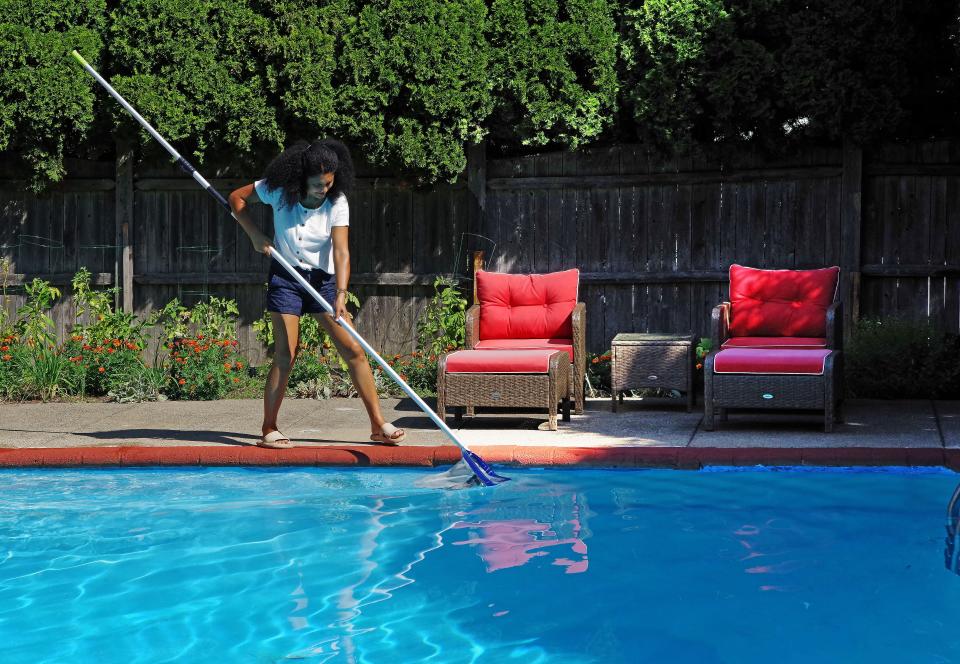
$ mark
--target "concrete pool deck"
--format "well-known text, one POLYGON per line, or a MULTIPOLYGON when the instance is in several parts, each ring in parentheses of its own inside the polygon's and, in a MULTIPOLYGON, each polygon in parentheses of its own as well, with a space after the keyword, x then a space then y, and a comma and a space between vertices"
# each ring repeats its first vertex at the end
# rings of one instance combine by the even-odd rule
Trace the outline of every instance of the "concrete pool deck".
MULTIPOLYGON (((560 425, 559 432, 539 430, 546 414, 484 411, 455 430, 462 441, 491 463, 538 466, 559 465, 696 468, 704 465, 771 464, 944 466, 960 470, 960 401, 891 401, 851 400, 845 404, 845 419, 831 435, 823 433, 819 416, 800 413, 735 413, 713 433, 702 429, 702 410, 688 413, 674 400, 627 400, 619 413, 611 413, 609 400, 588 400, 585 414, 560 425)), ((383 400, 386 418, 407 430, 407 440, 398 448, 367 443, 366 418, 358 399, 306 400, 287 399, 281 412, 281 428, 299 446, 292 450, 267 450, 256 447, 262 407, 260 400, 227 400, 207 402, 0 404, 0 466, 155 465, 443 465, 458 460, 459 452, 411 400, 383 400)))

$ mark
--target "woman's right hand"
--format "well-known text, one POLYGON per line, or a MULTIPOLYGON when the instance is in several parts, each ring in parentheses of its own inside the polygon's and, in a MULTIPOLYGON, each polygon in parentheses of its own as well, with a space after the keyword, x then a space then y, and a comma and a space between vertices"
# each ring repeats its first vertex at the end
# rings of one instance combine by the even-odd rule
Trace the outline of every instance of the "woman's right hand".
POLYGON ((250 238, 254 249, 259 253, 268 253, 272 248, 272 243, 269 237, 262 233, 258 232, 251 235, 250 238))

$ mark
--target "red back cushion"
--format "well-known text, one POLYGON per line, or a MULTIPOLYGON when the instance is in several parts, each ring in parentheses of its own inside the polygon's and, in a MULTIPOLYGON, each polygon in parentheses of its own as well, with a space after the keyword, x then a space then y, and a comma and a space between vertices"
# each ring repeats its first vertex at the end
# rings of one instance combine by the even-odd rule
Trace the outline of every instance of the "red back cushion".
POLYGON ((764 270, 735 265, 730 266, 731 336, 779 336, 826 337, 826 310, 834 301, 837 291, 839 267, 808 270, 764 270))
POLYGON ((531 338, 572 338, 572 323, 571 314, 577 302, 579 278, 579 269, 545 274, 510 274, 482 271, 477 271, 477 294, 480 307, 480 339, 531 338))

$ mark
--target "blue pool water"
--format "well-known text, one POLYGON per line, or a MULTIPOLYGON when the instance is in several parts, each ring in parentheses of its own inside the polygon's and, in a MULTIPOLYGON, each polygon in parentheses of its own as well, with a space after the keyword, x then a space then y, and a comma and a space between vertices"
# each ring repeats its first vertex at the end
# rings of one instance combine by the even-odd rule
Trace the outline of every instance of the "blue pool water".
POLYGON ((513 481, 491 489, 445 492, 415 488, 421 470, 243 469, 167 470, 0 471, 0 659, 4 662, 273 662, 303 659, 316 662, 759 662, 960 662, 960 579, 944 566, 945 508, 960 476, 945 472, 729 471, 509 471, 513 481))

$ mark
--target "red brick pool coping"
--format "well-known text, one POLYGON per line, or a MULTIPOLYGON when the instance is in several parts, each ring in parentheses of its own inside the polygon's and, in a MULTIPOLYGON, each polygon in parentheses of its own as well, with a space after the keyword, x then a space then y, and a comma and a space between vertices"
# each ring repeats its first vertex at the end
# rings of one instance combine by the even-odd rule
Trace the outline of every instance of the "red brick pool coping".
MULTIPOLYGON (((609 468, 642 468, 646 467, 692 469, 717 465, 905 466, 940 466, 960 471, 960 449, 851 447, 843 448, 759 448, 622 447, 616 448, 591 448, 528 446, 481 446, 473 450, 489 463, 510 466, 533 467, 551 466, 609 468)), ((287 450, 272 450, 251 446, 142 446, 0 449, 0 467, 167 466, 333 466, 427 467, 448 465, 460 460, 459 449, 453 446, 418 446, 378 447, 345 445, 341 446, 300 447, 287 450)))

